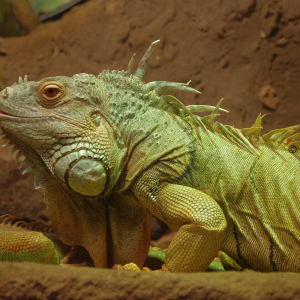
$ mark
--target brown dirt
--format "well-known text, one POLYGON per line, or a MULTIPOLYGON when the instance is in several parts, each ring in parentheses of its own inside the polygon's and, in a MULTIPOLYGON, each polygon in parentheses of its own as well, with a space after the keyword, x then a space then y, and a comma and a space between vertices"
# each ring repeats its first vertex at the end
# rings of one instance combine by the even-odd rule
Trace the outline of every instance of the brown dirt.
POLYGON ((291 273, 270 274, 253 272, 201 273, 195 274, 173 273, 159 273, 137 272, 83 268, 70 268, 41 265, 30 263, 0 263, 0 299, 54 299, 71 300, 82 299, 212 299, 228 299, 232 300, 243 299, 247 300, 286 299, 300 299, 299 276, 291 273))
MULTIPOLYGON (((199 96, 182 94, 176 95, 186 104, 216 104, 220 98, 225 97, 222 107, 229 110, 230 114, 221 113, 219 121, 242 128, 251 126, 259 112, 268 114, 264 119, 264 131, 299 124, 300 107, 298 101, 300 94, 298 79, 300 72, 300 2, 296 0, 285 1, 271 0, 248 0, 238 1, 230 0, 194 1, 188 0, 166 1, 110 0, 87 2, 74 8, 60 20, 43 26, 29 35, 21 37, 5 38, 7 56, 0 56, 0 78, 7 86, 16 81, 18 76, 28 75, 30 80, 38 80, 46 76, 69 75, 82 72, 97 74, 104 69, 125 69, 132 54, 137 52, 136 63, 151 42, 157 39, 161 40, 154 54, 145 81, 164 80, 186 82, 192 78, 191 86, 201 90, 203 94, 199 96)), ((2 278, 6 277, 5 281, 0 281, 0 299, 77 299, 98 297, 103 299, 124 298, 155 298, 168 299, 185 297, 203 299, 293 299, 300 297, 298 283, 289 284, 300 278, 297 274, 244 274, 238 273, 189 275, 175 274, 135 274, 116 271, 78 270, 61 270, 43 266, 2 264, 0 270, 2 278)), ((16 164, 11 161, 6 150, 0 152, 1 161, 0 180, 0 214, 9 213, 24 216, 33 220, 48 220, 40 191, 33 190, 33 178, 30 174, 21 177, 16 164)))

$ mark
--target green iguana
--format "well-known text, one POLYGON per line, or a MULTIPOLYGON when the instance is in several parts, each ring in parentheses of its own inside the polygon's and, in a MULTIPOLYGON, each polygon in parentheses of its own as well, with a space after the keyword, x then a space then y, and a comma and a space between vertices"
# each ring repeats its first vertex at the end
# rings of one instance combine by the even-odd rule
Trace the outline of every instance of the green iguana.
POLYGON ((116 263, 125 264, 133 262, 141 267, 148 253, 150 235, 150 212, 160 218, 177 232, 166 252, 166 267, 173 272, 186 272, 205 271, 220 249, 224 251, 244 268, 265 271, 300 271, 300 166, 298 126, 275 130, 260 136, 262 116, 258 116, 252 127, 240 130, 215 121, 221 101, 208 116, 200 117, 192 113, 213 109, 206 106, 185 106, 176 98, 167 94, 178 91, 197 92, 186 84, 160 81, 146 83, 142 81, 150 58, 157 42, 153 42, 146 52, 133 76, 131 59, 127 71, 104 71, 97 76, 86 74, 45 78, 38 82, 28 82, 26 77, 0 93, 0 125, 4 135, 13 146, 12 152, 19 148, 17 159, 23 154, 26 158, 21 165, 30 164, 25 173, 33 169, 36 174, 35 185, 44 189, 45 199, 55 233, 65 245, 80 245, 86 249, 97 267, 109 267, 116 263))

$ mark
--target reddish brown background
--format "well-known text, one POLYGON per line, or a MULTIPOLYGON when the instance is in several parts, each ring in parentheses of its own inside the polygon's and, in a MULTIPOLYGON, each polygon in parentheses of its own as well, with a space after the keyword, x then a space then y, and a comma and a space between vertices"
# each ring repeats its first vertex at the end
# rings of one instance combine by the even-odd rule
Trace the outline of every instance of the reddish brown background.
MULTIPOLYGON (((192 80, 191 86, 202 91, 202 95, 177 94, 178 98, 186 104, 208 104, 215 105, 221 97, 225 98, 222 107, 229 110, 229 114, 222 113, 219 120, 226 124, 234 125, 239 128, 251 126, 259 112, 268 113, 263 122, 264 132, 277 128, 298 124, 300 109, 299 101, 300 49, 300 1, 296 0, 283 1, 269 0, 226 0, 197 1, 187 0, 167 1, 113 0, 107 1, 91 0, 74 8, 58 21, 44 25, 27 36, 4 39, 7 50, 7 56, 0 56, 0 77, 5 85, 12 85, 21 76, 28 75, 29 80, 39 80, 46 76, 71 75, 78 73, 88 73, 97 74, 105 69, 126 69, 132 54, 136 52, 136 64, 152 41, 161 39, 153 56, 145 81, 162 80, 185 82, 192 80)), ((33 220, 48 220, 41 193, 33 190, 33 178, 31 174, 21 177, 16 164, 11 161, 5 148, 0 154, 1 159, 0 180, 0 214, 9 213, 23 216, 33 220)), ((173 295, 166 276, 165 286, 170 290, 165 294, 175 298, 179 296, 175 290, 173 295)), ((274 287, 280 282, 280 276, 269 277, 274 287)), ((204 294, 212 299, 217 299, 222 293, 222 289, 217 294, 204 294)), ((67 299, 67 295, 60 290, 58 299, 67 299)), ((285 298, 293 299, 300 294, 296 292, 285 298)), ((217 278, 226 285, 226 275, 217 278)), ((144 277, 136 277, 136 288, 144 277)), ((243 299, 243 293, 238 292, 236 299, 243 299)), ((279 299, 285 299, 284 286, 282 286, 283 296, 279 299)), ((246 288, 247 281, 238 288, 246 288)), ((236 286, 232 285, 232 296, 236 286)))

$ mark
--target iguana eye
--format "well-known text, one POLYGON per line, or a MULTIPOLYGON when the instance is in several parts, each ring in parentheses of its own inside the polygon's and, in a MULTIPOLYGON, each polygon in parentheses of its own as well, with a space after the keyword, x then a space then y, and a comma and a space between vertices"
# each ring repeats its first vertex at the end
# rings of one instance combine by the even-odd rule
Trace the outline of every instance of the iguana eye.
POLYGON ((64 94, 64 90, 63 89, 60 85, 52 83, 51 84, 47 84, 42 87, 39 92, 40 98, 45 104, 56 104, 61 99, 64 94))
POLYGON ((44 93, 48 98, 52 98, 56 96, 58 93, 59 95, 59 90, 56 88, 47 88, 44 93))

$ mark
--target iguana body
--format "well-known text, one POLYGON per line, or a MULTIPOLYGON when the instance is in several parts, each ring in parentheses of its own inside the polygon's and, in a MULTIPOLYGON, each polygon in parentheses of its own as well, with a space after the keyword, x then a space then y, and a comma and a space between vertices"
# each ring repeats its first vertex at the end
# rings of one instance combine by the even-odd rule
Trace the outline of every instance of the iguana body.
POLYGON ((141 266, 147 255, 150 237, 150 212, 163 220, 177 233, 167 250, 166 264, 169 271, 205 271, 220 249, 226 252, 243 267, 264 271, 299 271, 300 237, 300 177, 298 143, 299 134, 294 134, 298 126, 276 130, 260 137, 261 119, 260 115, 251 128, 240 130, 214 121, 219 109, 219 104, 210 116, 202 117, 194 116, 191 112, 207 110, 205 106, 185 106, 175 98, 166 95, 173 91, 183 90, 197 92, 183 84, 164 82, 142 83, 148 61, 156 43, 152 43, 135 73, 131 76, 132 60, 127 71, 105 71, 96 76, 85 74, 78 74, 71 77, 54 77, 35 82, 19 79, 19 83, 2 90, 0 101, 0 125, 5 135, 26 157, 40 180, 45 192, 45 199, 56 234, 66 245, 80 245, 87 249, 97 267, 107 267, 117 263, 125 264, 131 262, 141 266), (296 153, 289 153, 288 148, 294 146, 296 153))

